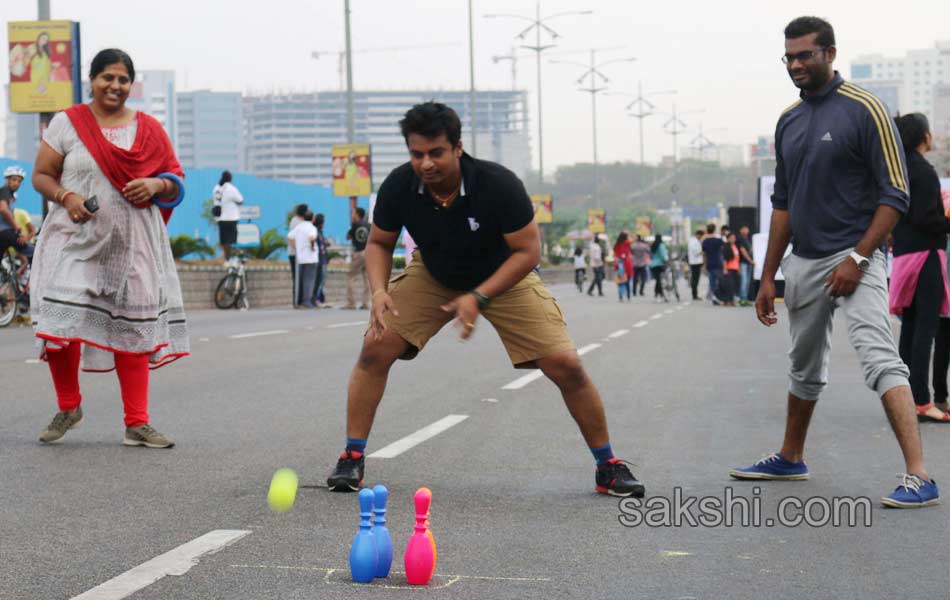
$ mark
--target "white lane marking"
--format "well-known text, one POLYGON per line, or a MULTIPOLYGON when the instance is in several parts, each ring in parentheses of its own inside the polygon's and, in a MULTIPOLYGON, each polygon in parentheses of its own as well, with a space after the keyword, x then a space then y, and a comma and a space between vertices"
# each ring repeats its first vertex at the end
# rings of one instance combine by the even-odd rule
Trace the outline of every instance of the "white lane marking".
MULTIPOLYGON (((503 390, 515 390, 520 389, 543 376, 543 372, 539 369, 534 369, 527 374, 517 379, 502 387, 503 390)), ((582 356, 595 349, 599 348, 603 344, 593 343, 585 346, 577 350, 579 356, 582 356)))
POLYGON ((640 321, 635 324, 634 325, 635 328, 641 328, 647 325, 648 325, 648 321, 647 321, 643 320, 645 321, 640 321))
POLYGON ((374 452, 367 457, 371 458, 393 458, 421 443, 447 430, 468 418, 468 415, 449 415, 423 428, 374 452))
POLYGON ((327 326, 327 329, 341 328, 346 327, 358 326, 362 325, 366 325, 369 323, 366 321, 361 321, 357 322, 347 322, 332 324, 327 326))
POLYGON ((654 320, 659 319, 663 317, 663 313, 658 313, 656 314, 655 314, 650 318, 654 320))
POLYGON ((198 339, 201 342, 210 342, 210 338, 206 337, 202 337, 198 339))
POLYGON ((618 338, 629 333, 630 329, 621 329, 609 334, 608 338, 614 338, 618 338))
POLYGON ((539 368, 531 371, 527 374, 517 379, 502 387, 503 390, 515 390, 520 389, 532 382, 542 377, 543 373, 539 368))
POLYGON ((197 564, 199 558, 207 554, 216 552, 251 533, 246 530, 214 530, 150 560, 71 599, 74 600, 121 600, 169 575, 181 576, 197 564))
POLYGON ((37 364, 41 362, 39 359, 26 359, 25 362, 27 364, 37 364))
POLYGON ((485 402, 492 403, 496 403, 500 402, 496 399, 492 398, 484 398, 480 401, 485 402))
POLYGON ((672 309, 668 309, 664 311, 664 313, 669 315, 674 313, 674 310, 672 309))
POLYGON ((677 311, 681 311, 684 310, 685 306, 680 306, 676 308, 677 311))
POLYGON ((228 336, 230 340, 231 339, 242 339, 258 337, 265 336, 286 334, 290 331, 281 329, 283 330, 276 330, 255 332, 251 333, 239 334, 228 336))
POLYGON ((578 356, 582 356, 597 348, 601 347, 601 344, 594 343, 586 345, 578 350, 578 356))

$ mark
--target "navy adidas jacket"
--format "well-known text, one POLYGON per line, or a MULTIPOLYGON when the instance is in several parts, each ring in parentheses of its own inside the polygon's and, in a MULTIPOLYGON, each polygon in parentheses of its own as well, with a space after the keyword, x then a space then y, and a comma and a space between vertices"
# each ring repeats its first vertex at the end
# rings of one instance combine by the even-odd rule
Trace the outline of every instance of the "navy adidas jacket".
POLYGON ((867 230, 879 205, 886 204, 905 214, 909 207, 906 161, 899 135, 884 103, 868 92, 844 80, 836 71, 833 80, 815 95, 803 97, 780 115, 776 129, 776 178, 772 202, 774 209, 788 211, 791 225, 793 253, 804 258, 822 258, 856 246, 867 230))

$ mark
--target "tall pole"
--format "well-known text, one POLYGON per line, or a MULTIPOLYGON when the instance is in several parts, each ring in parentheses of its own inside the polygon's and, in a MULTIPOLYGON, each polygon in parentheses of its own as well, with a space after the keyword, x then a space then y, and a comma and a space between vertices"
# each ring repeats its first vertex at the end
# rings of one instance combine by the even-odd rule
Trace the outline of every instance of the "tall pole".
MULTIPOLYGON (((46 129, 54 116, 54 113, 48 112, 41 112, 38 116, 38 121, 39 139, 41 144, 46 129)), ((50 4, 49 0, 37 0, 37 12, 39 20, 51 20, 50 4)), ((49 203, 46 201, 42 201, 42 211, 44 222, 49 210, 49 203)), ((73 82, 77 85, 80 85, 80 82, 73 82)))
MULTIPOLYGON (((643 120, 648 114, 638 113, 637 118, 638 116, 639 134, 640 165, 641 179, 644 167, 644 143, 643 120)), ((638 81, 638 99, 642 100, 642 81, 638 81)))
MULTIPOLYGON (((595 208, 600 208, 599 195, 599 168, 598 155, 597 132, 596 107, 596 86, 592 86, 591 94, 592 98, 592 119, 593 161, 594 165, 593 174, 594 178, 593 187, 593 191, 595 208)), ((595 71, 595 50, 590 50, 590 60, 591 70, 595 71)))
POLYGON ((477 152, 476 117, 476 97, 475 82, 474 59, 474 36, 473 13, 473 0, 468 0, 469 25, 470 79, 470 124, 472 140, 471 149, 471 153, 474 157, 477 152))
MULTIPOLYGON (((538 146, 539 160, 538 183, 538 191, 541 192, 543 187, 544 168, 543 157, 543 135, 542 112, 542 79, 541 56, 542 49, 541 42, 541 27, 536 25, 536 46, 537 83, 538 119, 538 146)), ((540 0, 536 4, 536 23, 541 23, 540 8, 540 0)))
POLYGON ((354 98, 353 93, 352 62, 352 51, 350 21, 350 4, 349 0, 344 0, 345 16, 345 41, 346 63, 346 105, 347 109, 346 118, 346 123, 347 143, 351 144, 355 142, 354 98))

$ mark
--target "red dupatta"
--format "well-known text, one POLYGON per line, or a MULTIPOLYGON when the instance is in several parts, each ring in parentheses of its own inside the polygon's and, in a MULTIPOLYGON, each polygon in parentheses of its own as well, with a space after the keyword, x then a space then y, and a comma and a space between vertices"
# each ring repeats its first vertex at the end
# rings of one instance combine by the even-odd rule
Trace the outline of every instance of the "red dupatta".
MULTIPOLYGON (((76 104, 65 111, 80 139, 103 173, 120 193, 128 182, 139 178, 154 177, 163 173, 172 173, 184 179, 184 173, 176 157, 171 143, 165 131, 156 119, 140 111, 136 113, 137 129, 134 143, 128 151, 114 145, 106 139, 90 107, 85 104, 76 104)), ((160 208, 165 224, 170 219, 173 209, 160 208)), ((144 204, 142 208, 150 205, 144 204)))

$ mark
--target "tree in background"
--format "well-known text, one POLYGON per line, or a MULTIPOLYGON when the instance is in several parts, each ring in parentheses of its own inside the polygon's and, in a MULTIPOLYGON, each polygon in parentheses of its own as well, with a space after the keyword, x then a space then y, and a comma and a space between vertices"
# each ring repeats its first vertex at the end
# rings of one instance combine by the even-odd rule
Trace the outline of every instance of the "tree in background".
POLYGON ((266 260, 270 259, 275 253, 287 247, 287 240, 280 234, 275 227, 264 232, 261 236, 260 245, 254 248, 249 249, 249 255, 255 259, 266 260))
POLYGON ((170 239, 170 244, 173 256, 177 260, 185 258, 187 256, 194 254, 201 258, 214 256, 214 249, 203 239, 199 238, 195 238, 186 234, 181 234, 170 239))

